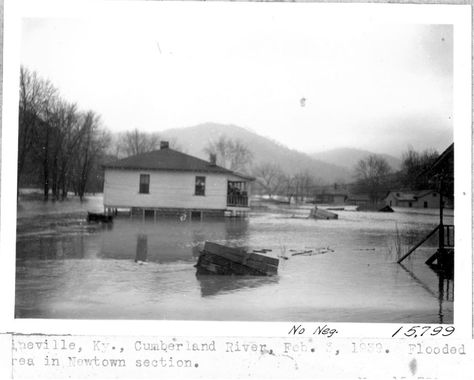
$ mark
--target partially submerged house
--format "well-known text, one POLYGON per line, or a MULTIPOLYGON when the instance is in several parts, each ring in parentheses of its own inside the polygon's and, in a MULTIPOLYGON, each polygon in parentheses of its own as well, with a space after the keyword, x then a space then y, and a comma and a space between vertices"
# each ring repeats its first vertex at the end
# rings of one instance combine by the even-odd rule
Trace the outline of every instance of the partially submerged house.
POLYGON ((351 193, 347 195, 345 202, 346 204, 351 205, 362 206, 362 207, 370 205, 371 201, 370 195, 365 193, 359 194, 357 194, 351 193))
POLYGON ((393 207, 422 208, 437 208, 439 205, 439 193, 434 190, 420 190, 418 191, 390 191, 387 195, 384 200, 386 205, 393 207))
POLYGON ((106 213, 115 212, 119 209, 129 209, 131 213, 151 214, 178 214, 187 217, 201 216, 205 213, 215 215, 237 215, 244 214, 249 210, 250 184, 255 178, 237 173, 217 165, 215 155, 211 155, 210 160, 206 161, 177 151, 170 148, 168 142, 162 141, 158 150, 125 158, 104 166, 104 209, 106 213))

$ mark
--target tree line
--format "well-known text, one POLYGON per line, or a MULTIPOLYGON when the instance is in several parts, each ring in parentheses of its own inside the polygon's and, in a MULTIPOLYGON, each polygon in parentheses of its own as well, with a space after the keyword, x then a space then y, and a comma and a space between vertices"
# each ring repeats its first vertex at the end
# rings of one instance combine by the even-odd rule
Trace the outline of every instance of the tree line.
MULTIPOLYGON (((91 110, 83 111, 75 104, 65 100, 51 82, 38 76, 36 72, 21 67, 20 76, 18 162, 18 186, 41 186, 44 199, 64 199, 71 190, 82 199, 86 192, 101 192, 103 188, 103 165, 114 160, 159 149, 161 138, 160 134, 143 132, 135 129, 113 135, 102 125, 99 114, 91 110)), ((341 191, 368 194, 372 202, 377 202, 389 190, 398 189, 419 190, 432 188, 433 184, 423 173, 440 155, 432 149, 419 152, 410 147, 403 155, 401 169, 395 172, 381 155, 371 155, 358 162, 354 169, 354 180, 350 183, 326 184, 319 178, 305 171, 285 172, 274 162, 253 163, 254 155, 242 141, 222 136, 215 140, 209 141, 204 151, 217 157, 217 164, 231 170, 253 175, 257 180, 255 186, 259 192, 271 196, 285 196, 288 201, 314 197, 319 193, 341 191)), ((185 152, 177 140, 172 140, 173 149, 185 152)))
POLYGON ((434 163, 439 156, 438 152, 434 150, 426 150, 419 152, 410 147, 402 156, 401 170, 393 170, 383 156, 375 154, 370 155, 359 161, 353 169, 353 181, 346 183, 338 183, 328 184, 306 172, 301 172, 293 174, 284 173, 277 164, 269 162, 254 166, 253 173, 257 180, 262 192, 272 197, 276 195, 285 196, 289 203, 293 197, 297 200, 306 197, 316 198, 319 194, 332 193, 343 193, 366 194, 371 202, 375 204, 383 199, 389 190, 411 191, 431 189, 435 189, 436 185, 426 173, 428 168, 434 163))
MULTIPOLYGON (((102 192, 104 179, 102 165, 124 157, 148 152, 159 148, 161 138, 159 134, 143 132, 135 129, 113 135, 102 123, 99 114, 92 110, 80 110, 77 104, 67 101, 50 81, 40 77, 36 72, 22 66, 20 70, 18 150, 17 171, 17 190, 21 187, 41 187, 44 201, 50 199, 56 200, 65 199, 70 191, 82 200, 86 192, 102 192)), ((172 141, 175 149, 183 150, 176 141, 172 141)))
POLYGON ((216 154, 219 164, 232 170, 250 173, 257 179, 256 190, 271 197, 276 195, 286 197, 287 201, 296 200, 302 200, 309 197, 315 198, 318 194, 343 192, 347 193, 366 194, 372 203, 377 203, 391 190, 400 190, 411 191, 431 189, 435 189, 436 185, 426 173, 428 168, 434 163, 439 156, 438 151, 430 149, 422 151, 417 151, 410 147, 402 155, 401 169, 394 170, 383 156, 375 154, 370 155, 359 161, 353 169, 353 180, 348 183, 341 182, 329 184, 307 171, 296 171, 292 173, 284 172, 276 162, 265 162, 253 165, 253 154, 241 141, 220 137, 217 141, 209 142, 205 150, 208 153, 216 154))
POLYGON ((352 185, 352 190, 356 192, 368 194, 369 198, 372 203, 376 203, 385 197, 386 193, 391 190, 400 190, 411 191, 432 189, 437 190, 436 185, 432 180, 427 173, 428 168, 434 163, 440 154, 435 150, 430 149, 419 152, 410 147, 402 155, 402 161, 400 170, 394 171, 383 157, 378 155, 371 155, 359 161, 354 170, 355 174, 355 181, 352 185))
POLYGON ((73 191, 82 199, 87 189, 99 191, 99 184, 101 180, 100 164, 110 140, 110 133, 101 125, 100 116, 92 110, 83 111, 74 103, 69 102, 61 96, 58 90, 51 82, 40 77, 36 73, 22 66, 20 70, 19 111, 18 170, 18 189, 23 185, 40 185, 45 201, 51 196, 55 199, 64 199, 69 191, 73 191))

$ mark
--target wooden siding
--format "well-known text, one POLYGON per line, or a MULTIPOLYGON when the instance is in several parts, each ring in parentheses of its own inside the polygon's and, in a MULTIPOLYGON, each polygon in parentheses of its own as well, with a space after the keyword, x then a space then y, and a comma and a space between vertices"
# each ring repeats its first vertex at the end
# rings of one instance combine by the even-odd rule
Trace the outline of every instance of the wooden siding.
POLYGON ((433 192, 427 194, 422 197, 419 197, 414 205, 414 207, 419 208, 424 208, 424 202, 428 203, 426 208, 439 208, 439 195, 437 192, 433 192))
POLYGON ((159 208, 180 208, 189 209, 193 208, 206 209, 226 209, 227 195, 227 174, 160 171, 141 171, 110 169, 106 169, 104 185, 104 206, 117 208, 124 207, 159 208), (195 196, 195 176, 206 176, 205 196, 195 196), (140 174, 150 174, 149 194, 139 194, 139 182, 140 174))

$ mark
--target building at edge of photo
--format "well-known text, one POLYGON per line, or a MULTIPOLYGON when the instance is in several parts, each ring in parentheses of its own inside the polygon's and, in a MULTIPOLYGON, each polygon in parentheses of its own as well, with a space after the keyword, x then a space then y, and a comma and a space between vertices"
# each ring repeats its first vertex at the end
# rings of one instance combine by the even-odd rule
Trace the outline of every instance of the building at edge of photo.
POLYGON ((229 170, 216 164, 216 156, 211 153, 209 162, 171 149, 168 142, 161 141, 159 150, 149 152, 132 156, 104 165, 104 212, 108 214, 115 213, 124 209, 132 215, 180 215, 181 219, 200 217, 204 215, 229 216, 245 216, 249 210, 250 204, 250 185, 255 178, 229 170))

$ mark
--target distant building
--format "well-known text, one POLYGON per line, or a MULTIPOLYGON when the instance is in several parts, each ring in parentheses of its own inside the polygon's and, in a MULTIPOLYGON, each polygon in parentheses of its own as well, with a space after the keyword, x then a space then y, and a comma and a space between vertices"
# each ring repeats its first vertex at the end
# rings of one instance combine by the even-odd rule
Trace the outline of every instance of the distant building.
POLYGON ((439 192, 432 190, 421 190, 419 191, 390 191, 387 195, 384 200, 386 205, 393 207, 422 208, 439 208, 439 192))
POLYGON ((365 206, 369 206, 372 203, 369 194, 349 194, 346 198, 345 203, 349 205, 365 206))
POLYGON ((161 142, 160 150, 150 152, 125 158, 104 166, 105 171, 104 186, 104 210, 110 213, 122 208, 128 208, 132 212, 151 213, 179 213, 202 216, 202 212, 223 215, 227 212, 236 213, 244 212, 249 210, 250 185, 254 178, 238 173, 216 165, 215 156, 211 155, 210 161, 206 161, 169 148, 168 142, 161 142))
POLYGON ((316 203, 329 204, 344 204, 346 200, 347 196, 345 193, 337 193, 333 192, 335 193, 321 193, 316 195, 316 203))

